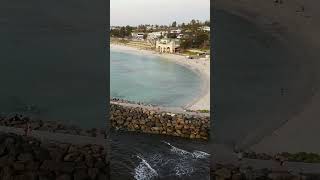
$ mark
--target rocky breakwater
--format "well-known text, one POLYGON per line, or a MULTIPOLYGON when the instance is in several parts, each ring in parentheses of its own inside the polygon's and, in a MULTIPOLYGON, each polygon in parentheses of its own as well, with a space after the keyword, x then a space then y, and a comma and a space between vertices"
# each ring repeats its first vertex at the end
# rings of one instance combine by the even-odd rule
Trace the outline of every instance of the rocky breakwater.
POLYGON ((86 179, 97 180, 106 180, 108 176, 108 164, 106 161, 106 154, 102 146, 96 145, 77 145, 53 142, 41 142, 33 138, 21 136, 13 134, 1 133, 0 136, 0 180, 73 180, 82 180, 86 179))
POLYGON ((116 104, 111 104, 110 111, 110 118, 111 124, 113 129, 119 130, 132 131, 146 133, 167 135, 193 139, 201 139, 208 140, 210 127, 209 122, 209 116, 192 115, 185 113, 179 113, 175 114, 166 112, 163 112, 141 106, 135 107, 116 104))
POLYGON ((211 167, 211 171, 210 175, 212 180, 312 180, 316 180, 320 179, 320 175, 318 174, 311 174, 300 172, 302 173, 294 173, 288 170, 278 169, 280 170, 264 168, 262 169, 255 169, 249 166, 247 167, 241 167, 230 164, 217 164, 216 167, 212 168, 211 167))
POLYGON ((85 129, 78 127, 74 125, 67 125, 61 122, 55 121, 45 121, 37 119, 33 119, 29 117, 26 117, 21 115, 15 114, 16 115, 8 116, 0 116, 0 126, 14 127, 17 128, 25 128, 27 123, 29 123, 31 129, 34 130, 46 131, 58 133, 62 133, 76 135, 94 137, 101 137, 106 138, 106 130, 105 128, 97 129, 98 128, 85 129))

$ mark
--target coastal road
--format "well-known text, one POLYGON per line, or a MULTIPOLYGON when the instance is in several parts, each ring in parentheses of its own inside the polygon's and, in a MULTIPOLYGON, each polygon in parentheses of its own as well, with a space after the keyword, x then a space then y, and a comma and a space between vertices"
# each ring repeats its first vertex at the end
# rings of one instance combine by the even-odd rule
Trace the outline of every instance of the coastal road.
POLYGON ((155 106, 139 105, 140 104, 127 103, 112 101, 109 103, 114 104, 128 107, 132 107, 134 108, 138 107, 146 109, 151 110, 158 112, 162 112, 175 113, 185 114, 197 116, 210 116, 210 113, 206 113, 192 112, 185 111, 183 108, 175 107, 169 107, 155 106))
POLYGON ((244 168, 249 167, 249 166, 257 170, 266 168, 274 171, 275 172, 283 172, 287 171, 292 173, 295 174, 301 173, 312 174, 320 174, 320 163, 314 163, 292 162, 285 162, 283 166, 280 166, 279 162, 277 162, 273 160, 267 160, 251 159, 245 158, 240 162, 238 161, 237 154, 233 152, 232 151, 231 149, 221 144, 216 144, 213 146, 214 150, 212 156, 212 162, 214 162, 213 168, 216 164, 225 164, 223 165, 230 164, 244 168))
MULTIPOLYGON (((46 131, 32 130, 30 134, 30 136, 42 141, 53 141, 65 143, 75 144, 79 145, 94 144, 103 146, 106 150, 107 144, 107 140, 102 137, 96 137, 82 136, 69 134, 59 133, 55 133, 46 131)), ((8 127, 4 126, 0 126, 0 132, 11 133, 13 133, 19 135, 24 135, 24 129, 20 128, 8 127)))

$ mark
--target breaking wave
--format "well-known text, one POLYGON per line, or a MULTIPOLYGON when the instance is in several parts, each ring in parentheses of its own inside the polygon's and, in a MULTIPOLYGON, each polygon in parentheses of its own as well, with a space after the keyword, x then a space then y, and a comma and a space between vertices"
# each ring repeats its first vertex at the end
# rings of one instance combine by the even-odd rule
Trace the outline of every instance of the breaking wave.
POLYGON ((152 168, 150 164, 147 161, 141 157, 137 155, 137 159, 138 157, 141 161, 139 165, 135 168, 135 173, 134 178, 137 180, 149 180, 153 179, 158 176, 158 174, 156 170, 152 168))
POLYGON ((162 142, 170 146, 171 148, 171 152, 173 152, 177 154, 183 156, 187 156, 185 155, 198 159, 202 159, 207 158, 211 155, 210 154, 205 152, 196 150, 192 152, 189 152, 185 150, 178 148, 165 141, 162 142))

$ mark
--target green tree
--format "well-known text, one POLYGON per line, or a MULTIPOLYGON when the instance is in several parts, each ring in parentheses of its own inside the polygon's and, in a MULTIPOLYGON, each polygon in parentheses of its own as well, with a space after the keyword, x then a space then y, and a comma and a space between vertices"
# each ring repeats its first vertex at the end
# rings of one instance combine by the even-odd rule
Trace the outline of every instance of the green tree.
POLYGON ((177 26, 177 22, 175 20, 172 24, 172 27, 176 27, 177 26))
POLYGON ((125 32, 126 30, 125 34, 126 36, 130 36, 133 30, 133 27, 132 27, 128 25, 125 27, 125 32))
POLYGON ((146 32, 143 36, 144 41, 146 38, 147 40, 147 36, 146 32))
POLYGON ((204 22, 204 25, 209 26, 210 26, 210 20, 208 20, 204 22))
POLYGON ((125 27, 121 27, 120 30, 119 35, 122 39, 123 38, 126 36, 126 31, 125 27))

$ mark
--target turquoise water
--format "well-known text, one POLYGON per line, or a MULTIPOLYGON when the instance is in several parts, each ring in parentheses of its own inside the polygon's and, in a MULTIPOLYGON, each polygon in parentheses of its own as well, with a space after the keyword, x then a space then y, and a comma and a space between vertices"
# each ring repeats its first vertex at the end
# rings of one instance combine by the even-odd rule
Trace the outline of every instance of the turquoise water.
POLYGON ((166 59, 157 56, 149 55, 142 55, 115 50, 111 49, 110 56, 110 64, 111 82, 110 86, 111 92, 111 97, 113 97, 142 102, 150 104, 155 104, 165 106, 184 106, 195 98, 196 98, 200 90, 200 78, 198 74, 183 66, 174 63, 166 59))

